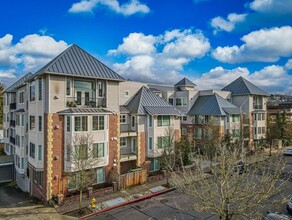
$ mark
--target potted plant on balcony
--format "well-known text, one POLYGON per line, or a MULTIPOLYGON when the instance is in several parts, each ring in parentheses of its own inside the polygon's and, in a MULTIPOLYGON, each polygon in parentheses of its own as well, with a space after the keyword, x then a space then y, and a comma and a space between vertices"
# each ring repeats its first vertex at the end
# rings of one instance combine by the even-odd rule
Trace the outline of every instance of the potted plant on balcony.
POLYGON ((74 101, 69 101, 68 99, 67 103, 67 107, 77 107, 77 103, 74 101))

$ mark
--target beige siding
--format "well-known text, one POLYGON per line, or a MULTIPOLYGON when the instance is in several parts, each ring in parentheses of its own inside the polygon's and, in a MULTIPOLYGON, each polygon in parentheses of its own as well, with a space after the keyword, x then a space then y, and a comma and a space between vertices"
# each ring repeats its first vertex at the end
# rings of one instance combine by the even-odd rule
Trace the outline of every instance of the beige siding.
POLYGON ((125 81, 127 82, 121 82, 119 86, 120 88, 119 94, 120 100, 119 104, 121 105, 125 105, 129 100, 129 99, 133 97, 133 95, 139 91, 142 86, 146 86, 148 85, 144 83, 129 81, 125 81), (125 92, 128 92, 128 95, 125 95, 125 92))
POLYGON ((107 81, 107 107, 110 111, 119 112, 119 82, 113 81, 107 81))

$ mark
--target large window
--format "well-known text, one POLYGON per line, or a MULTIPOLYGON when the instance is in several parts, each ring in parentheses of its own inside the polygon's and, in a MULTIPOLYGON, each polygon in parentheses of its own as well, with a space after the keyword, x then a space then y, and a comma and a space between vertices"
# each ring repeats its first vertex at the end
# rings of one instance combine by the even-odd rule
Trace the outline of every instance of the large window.
POLYGON ((42 79, 39 79, 38 82, 38 97, 41 102, 42 99, 42 79))
POLYGON ((34 160, 35 158, 35 144, 34 143, 30 143, 30 155, 29 153, 30 157, 32 157, 34 160))
POLYGON ((104 116, 93 116, 93 120, 92 122, 93 122, 92 126, 92 130, 96 131, 97 130, 104 130, 105 126, 104 125, 104 116))
POLYGON ((35 128, 35 116, 30 116, 30 130, 36 129, 35 128))
POLYGON ((93 158, 100 158, 105 156, 105 144, 103 143, 94 143, 93 146, 93 158))
POLYGON ((120 116, 120 123, 122 124, 126 124, 127 122, 126 118, 127 116, 123 114, 121 115, 120 116))
POLYGON ((74 117, 75 121, 75 131, 87 131, 88 126, 86 125, 88 125, 87 120, 87 116, 76 116, 74 117))
POLYGON ((157 144, 158 148, 165 148, 170 146, 170 137, 168 136, 159 136, 161 137, 157 137, 157 144))
POLYGON ((194 131, 194 138, 197 139, 202 139, 202 128, 195 128, 194 131))
POLYGON ((150 164, 149 171, 155 171, 160 170, 160 163, 159 159, 153 158, 154 159, 150 159, 150 164))
POLYGON ((35 82, 32 82, 30 86, 30 101, 32 101, 30 102, 35 101, 35 82))
POLYGON ((158 116, 158 125, 159 127, 164 126, 170 126, 170 116, 158 116))
POLYGON ((176 106, 187 106, 187 98, 176 98, 176 106))

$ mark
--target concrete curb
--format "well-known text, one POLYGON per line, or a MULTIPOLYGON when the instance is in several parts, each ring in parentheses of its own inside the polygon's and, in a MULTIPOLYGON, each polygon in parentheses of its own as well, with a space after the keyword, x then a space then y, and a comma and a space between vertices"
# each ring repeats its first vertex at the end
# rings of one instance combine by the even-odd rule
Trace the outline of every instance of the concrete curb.
POLYGON ((121 203, 117 205, 109 207, 94 213, 92 213, 88 215, 84 216, 78 219, 83 220, 84 220, 95 215, 97 215, 110 210, 121 207, 125 205, 126 205, 137 202, 151 198, 174 190, 176 189, 173 187, 168 189, 167 189, 163 191, 158 192, 143 196, 133 200, 121 203))

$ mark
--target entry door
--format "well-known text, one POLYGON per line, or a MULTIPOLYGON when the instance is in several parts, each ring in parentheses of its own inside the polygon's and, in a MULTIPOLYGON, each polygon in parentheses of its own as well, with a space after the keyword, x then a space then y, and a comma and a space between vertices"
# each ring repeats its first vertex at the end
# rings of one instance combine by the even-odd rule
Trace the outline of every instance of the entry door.
POLYGON ((137 149, 137 143, 136 138, 132 138, 131 145, 131 151, 134 153, 136 153, 137 149))
POLYGON ((82 103, 82 91, 76 91, 77 103, 77 105, 81 105, 82 103))

